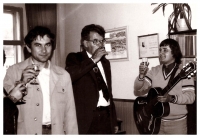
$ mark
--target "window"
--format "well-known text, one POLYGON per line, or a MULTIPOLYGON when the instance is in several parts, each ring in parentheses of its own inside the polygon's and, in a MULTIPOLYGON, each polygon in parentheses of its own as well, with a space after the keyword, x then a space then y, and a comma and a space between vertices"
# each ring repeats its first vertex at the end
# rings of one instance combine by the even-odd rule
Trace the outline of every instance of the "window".
POLYGON ((23 42, 22 28, 23 26, 23 9, 21 8, 9 6, 5 6, 4 4, 4 8, 3 19, 5 20, 2 20, 3 24, 3 48, 5 51, 6 56, 6 60, 4 66, 4 71, 6 71, 6 70, 9 66, 19 62, 22 61, 22 47, 24 43, 23 42))

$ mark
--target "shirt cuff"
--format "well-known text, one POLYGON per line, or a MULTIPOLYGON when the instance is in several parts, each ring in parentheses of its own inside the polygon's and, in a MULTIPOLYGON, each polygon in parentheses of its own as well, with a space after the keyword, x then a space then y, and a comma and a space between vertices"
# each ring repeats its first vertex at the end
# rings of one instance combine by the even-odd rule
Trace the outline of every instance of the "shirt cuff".
POLYGON ((8 98, 11 100, 15 103, 18 101, 14 96, 8 95, 8 98))
POLYGON ((90 58, 95 64, 96 64, 92 58, 90 58))
POLYGON ((174 99, 170 102, 172 103, 176 103, 178 100, 178 96, 176 95, 174 95, 174 99))

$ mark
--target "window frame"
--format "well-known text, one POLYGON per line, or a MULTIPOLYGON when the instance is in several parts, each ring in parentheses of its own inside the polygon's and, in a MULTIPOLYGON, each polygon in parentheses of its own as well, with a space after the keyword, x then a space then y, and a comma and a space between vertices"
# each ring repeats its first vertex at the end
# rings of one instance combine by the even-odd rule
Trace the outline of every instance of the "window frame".
MULTIPOLYGON (((15 46, 19 45, 23 46, 24 45, 23 36, 24 38, 23 33, 23 9, 19 7, 8 6, 4 5, 3 7, 4 11, 4 13, 7 12, 15 13, 17 12, 19 13, 20 25, 19 23, 20 27, 20 40, 3 40, 3 45, 11 45, 15 46)), ((14 31, 15 33, 15 30, 14 31)))

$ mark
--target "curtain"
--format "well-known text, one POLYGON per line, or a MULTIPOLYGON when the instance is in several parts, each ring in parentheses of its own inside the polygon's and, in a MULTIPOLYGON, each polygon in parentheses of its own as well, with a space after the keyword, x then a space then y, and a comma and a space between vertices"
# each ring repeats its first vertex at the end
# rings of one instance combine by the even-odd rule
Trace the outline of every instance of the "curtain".
MULTIPOLYGON (((29 3, 25 4, 25 5, 27 20, 27 26, 28 26, 27 30, 29 31, 34 28, 34 27, 38 25, 43 26, 44 26, 48 27, 51 31, 51 32, 55 34, 56 37, 57 20, 57 4, 30 4, 29 3)), ((27 50, 28 49, 24 48, 24 54, 26 60, 30 55, 27 50)), ((56 40, 55 42, 55 47, 56 45, 56 40)))

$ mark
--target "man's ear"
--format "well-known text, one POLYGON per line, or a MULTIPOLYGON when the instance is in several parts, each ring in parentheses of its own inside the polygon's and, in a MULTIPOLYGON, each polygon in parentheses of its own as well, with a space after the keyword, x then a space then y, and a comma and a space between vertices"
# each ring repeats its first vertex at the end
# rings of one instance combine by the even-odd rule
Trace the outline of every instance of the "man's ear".
POLYGON ((29 53, 31 53, 31 49, 26 45, 26 47, 29 53))
POLYGON ((85 48, 89 47, 87 45, 87 41, 85 39, 83 42, 85 48))

